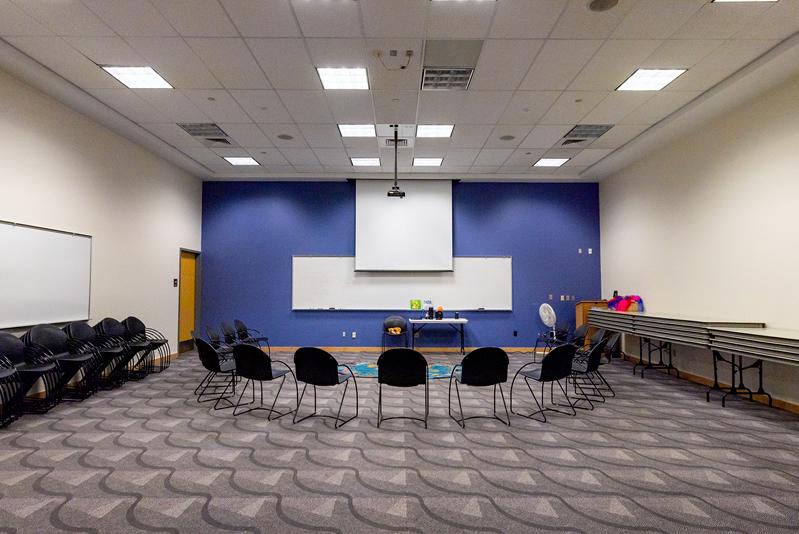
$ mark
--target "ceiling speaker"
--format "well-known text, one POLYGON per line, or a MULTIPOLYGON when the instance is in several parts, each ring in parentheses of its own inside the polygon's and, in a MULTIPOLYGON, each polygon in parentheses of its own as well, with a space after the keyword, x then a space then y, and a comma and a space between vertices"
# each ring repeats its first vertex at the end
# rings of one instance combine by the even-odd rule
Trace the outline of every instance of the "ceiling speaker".
POLYGON ((591 0, 589 4, 589 9, 596 12, 600 12, 608 10, 613 8, 618 4, 618 0, 591 0))

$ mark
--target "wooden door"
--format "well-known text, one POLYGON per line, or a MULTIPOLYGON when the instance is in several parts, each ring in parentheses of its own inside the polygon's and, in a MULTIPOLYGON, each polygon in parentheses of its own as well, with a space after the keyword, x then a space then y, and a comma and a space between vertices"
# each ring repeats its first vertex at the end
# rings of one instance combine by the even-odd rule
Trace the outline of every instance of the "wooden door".
POLYGON ((179 285, 179 345, 182 346, 188 345, 188 351, 192 346, 192 333, 195 328, 196 298, 197 262, 197 254, 186 251, 181 251, 180 256, 179 285))

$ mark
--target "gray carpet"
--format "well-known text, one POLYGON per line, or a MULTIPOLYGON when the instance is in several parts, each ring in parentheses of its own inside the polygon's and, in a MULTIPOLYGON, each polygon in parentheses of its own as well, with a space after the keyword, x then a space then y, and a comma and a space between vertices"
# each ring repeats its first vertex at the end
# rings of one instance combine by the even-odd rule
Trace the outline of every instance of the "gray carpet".
MULTIPOLYGON (((310 530, 333 532, 458 532, 471 530, 510 533, 554 530, 592 533, 616 531, 687 532, 795 532, 799 523, 799 416, 734 398, 725 409, 705 402, 703 387, 652 372, 644 379, 630 375, 631 364, 617 361, 603 369, 619 395, 592 411, 580 411, 576 417, 554 414, 546 425, 513 416, 511 428, 489 420, 469 421, 464 431, 446 416, 447 381, 432 383, 430 429, 413 422, 391 421, 376 429, 377 384, 374 379, 359 379, 361 417, 335 431, 328 420, 312 419, 293 426, 289 416, 269 423, 263 411, 232 418, 230 410, 212 411, 208 403, 198 404, 191 392, 204 373, 195 356, 183 356, 165 372, 76 403, 63 403, 44 416, 25 416, 0 434, 0 532, 294 532, 310 530)), ((386 415, 422 410, 423 392, 385 390, 386 415)), ((470 414, 490 411, 490 393, 466 389, 463 408, 470 414)), ((320 409, 333 409, 337 393, 320 391, 320 409)), ((340 361, 361 361, 367 356, 345 353, 340 361)), ((530 356, 513 355, 513 369, 530 356)), ((352 400, 343 406, 347 415, 355 408, 352 400)), ((278 404, 289 406, 288 394, 278 404)))

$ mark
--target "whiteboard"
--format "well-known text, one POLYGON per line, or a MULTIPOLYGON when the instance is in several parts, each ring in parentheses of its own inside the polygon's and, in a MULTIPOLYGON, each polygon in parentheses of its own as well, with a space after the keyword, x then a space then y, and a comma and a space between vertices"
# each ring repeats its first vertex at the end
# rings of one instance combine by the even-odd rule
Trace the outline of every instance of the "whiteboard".
POLYGON ((35 227, 13 224, 0 221, 0 282, 0 328, 27 326, 42 323, 58 323, 89 319, 92 237, 35 227))
POLYGON ((445 272, 369 272, 355 271, 355 257, 309 256, 293 256, 292 261, 292 309, 297 310, 315 310, 326 309, 349 310, 409 310, 411 299, 431 299, 434 306, 442 306, 447 310, 512 310, 512 257, 454 257, 454 270, 445 272))
POLYGON ((451 271, 453 267, 452 183, 448 180, 403 180, 398 183, 406 194, 405 198, 391 198, 386 195, 393 182, 385 180, 356 180, 355 266, 356 270, 377 271, 451 271))

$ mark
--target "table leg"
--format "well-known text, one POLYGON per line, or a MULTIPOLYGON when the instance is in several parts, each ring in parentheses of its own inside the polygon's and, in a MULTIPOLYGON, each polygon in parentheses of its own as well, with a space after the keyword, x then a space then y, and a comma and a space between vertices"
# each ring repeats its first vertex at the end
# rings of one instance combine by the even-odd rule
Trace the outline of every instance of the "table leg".
POLYGON ((461 355, 465 354, 464 339, 464 325, 460 323, 460 328, 461 348, 461 355))
POLYGON ((415 349, 415 343, 416 325, 412 323, 411 347, 413 349, 415 349))

